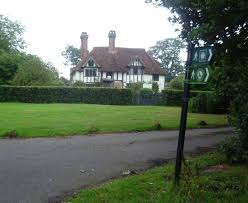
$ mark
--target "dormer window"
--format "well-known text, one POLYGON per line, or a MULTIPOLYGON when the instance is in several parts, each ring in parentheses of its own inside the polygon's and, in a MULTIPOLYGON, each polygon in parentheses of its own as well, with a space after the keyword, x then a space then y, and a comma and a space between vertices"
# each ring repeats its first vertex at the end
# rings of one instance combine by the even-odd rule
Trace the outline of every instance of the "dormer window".
POLYGON ((95 60, 90 59, 87 64, 87 67, 96 67, 96 65, 94 61, 95 60))
POLYGON ((140 60, 138 56, 137 56, 133 58, 132 59, 129 64, 129 66, 135 66, 136 67, 143 66, 143 65, 140 60))
POLYGON ((128 65, 129 69, 129 74, 132 75, 143 75, 144 70, 143 72, 144 67, 141 61, 138 56, 134 57, 133 57, 129 63, 128 65))
POLYGON ((84 68, 85 74, 84 72, 85 76, 86 77, 97 77, 98 75, 98 67, 93 59, 90 58, 86 64, 84 68))

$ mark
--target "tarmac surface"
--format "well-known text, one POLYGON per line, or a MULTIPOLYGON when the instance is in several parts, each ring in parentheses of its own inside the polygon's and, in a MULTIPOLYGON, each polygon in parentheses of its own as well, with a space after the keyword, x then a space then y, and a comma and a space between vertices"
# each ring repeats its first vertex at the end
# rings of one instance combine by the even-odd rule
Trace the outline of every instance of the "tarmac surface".
MULTIPOLYGON (((133 170, 137 171, 146 169, 164 162, 169 159, 174 159, 176 154, 178 131, 152 131, 148 132, 106 134, 67 137, 45 138, 19 139, 0 139, 0 202, 9 203, 28 203, 51 202, 61 202, 64 197, 70 196, 82 188, 101 183, 110 179, 120 177, 122 173, 129 170, 133 170)), ((234 134, 233 129, 226 127, 221 128, 207 129, 199 129, 187 130, 185 142, 185 153, 192 153, 212 147, 224 140, 225 136, 230 136, 234 134)))

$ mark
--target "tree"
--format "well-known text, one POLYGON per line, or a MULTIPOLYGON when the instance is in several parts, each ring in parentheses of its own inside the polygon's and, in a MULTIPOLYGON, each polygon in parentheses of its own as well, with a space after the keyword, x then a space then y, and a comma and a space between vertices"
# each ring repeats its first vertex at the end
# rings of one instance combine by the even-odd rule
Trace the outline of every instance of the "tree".
POLYGON ((72 84, 72 82, 64 77, 63 76, 58 79, 61 81, 61 82, 63 86, 71 86, 72 84))
POLYGON ((18 68, 18 63, 20 51, 21 50, 25 47, 25 42, 22 37, 24 30, 23 26, 17 22, 16 21, 14 22, 10 20, 6 17, 2 15, 0 15, 0 85, 6 84, 10 84, 10 82, 13 78, 18 68))
POLYGON ((65 50, 61 53, 63 57, 64 57, 66 61, 65 60, 65 65, 68 65, 75 66, 79 63, 80 59, 80 55, 81 53, 80 49, 75 47, 71 45, 67 45, 65 48, 65 50))
POLYGON ((214 1, 210 0, 201 1, 191 0, 147 0, 145 1, 168 8, 174 15, 170 18, 171 22, 181 24, 181 38, 185 39, 189 42, 190 41, 197 45, 214 45, 215 51, 215 57, 214 64, 216 68, 214 77, 215 81, 215 87, 219 96, 229 101, 231 113, 230 116, 233 126, 235 126, 238 133, 238 136, 225 145, 225 152, 231 150, 231 155, 230 159, 243 160, 248 159, 248 101, 248 93, 247 89, 248 73, 248 21, 248 0, 232 0, 228 1, 218 0, 214 1))
POLYGON ((183 48, 185 48, 185 46, 182 40, 173 38, 170 38, 156 42, 155 46, 149 48, 149 54, 150 54, 161 63, 161 66, 165 69, 166 75, 166 81, 169 81, 184 71, 183 68, 182 61, 180 58, 180 53, 183 48))
POLYGON ((183 76, 182 74, 178 76, 171 80, 169 84, 169 87, 173 89, 177 89, 181 90, 183 89, 184 81, 184 74, 183 76))
POLYGON ((11 83, 12 85, 23 86, 46 86, 57 85, 61 85, 61 82, 59 82, 58 72, 56 70, 52 65, 52 64, 44 62, 42 59, 37 56, 29 54, 22 54, 22 58, 19 61, 19 67, 11 83))
POLYGON ((2 15, 0 15, 0 49, 7 51, 12 50, 17 50, 24 49, 26 44, 24 40, 23 39, 22 35, 24 31, 24 27, 19 23, 16 21, 12 21, 6 17, 2 15))

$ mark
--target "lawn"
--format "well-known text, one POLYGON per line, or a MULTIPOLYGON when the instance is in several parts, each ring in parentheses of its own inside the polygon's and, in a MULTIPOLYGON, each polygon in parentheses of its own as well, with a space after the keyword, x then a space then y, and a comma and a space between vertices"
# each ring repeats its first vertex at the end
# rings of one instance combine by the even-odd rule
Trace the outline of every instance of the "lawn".
POLYGON ((214 152, 195 157, 188 161, 188 167, 183 167, 183 174, 180 187, 174 187, 173 182, 174 162, 145 172, 138 175, 131 176, 121 179, 112 181, 93 188, 83 190, 77 195, 71 199, 67 198, 67 202, 74 203, 88 203, 107 202, 111 203, 122 202, 134 203, 139 202, 168 203, 172 202, 177 203, 196 202, 211 202, 215 203, 232 202, 246 203, 248 198, 248 165, 236 165, 232 166, 225 163, 225 158, 221 154, 214 152))
MULTIPOLYGON (((154 125, 159 122, 163 129, 178 129, 180 120, 180 113, 181 109, 177 107, 151 106, 125 106, 105 105, 83 104, 37 104, 15 103, 0 103, 0 110, 1 114, 0 121, 0 136, 6 136, 10 131, 15 131, 19 137, 36 137, 57 136, 81 134, 109 132, 119 132, 140 131, 151 130, 155 129, 154 125)), ((201 120, 205 121, 209 127, 214 126, 222 126, 227 124, 227 119, 225 115, 195 114, 188 114, 188 119, 187 128, 198 128, 201 120)))

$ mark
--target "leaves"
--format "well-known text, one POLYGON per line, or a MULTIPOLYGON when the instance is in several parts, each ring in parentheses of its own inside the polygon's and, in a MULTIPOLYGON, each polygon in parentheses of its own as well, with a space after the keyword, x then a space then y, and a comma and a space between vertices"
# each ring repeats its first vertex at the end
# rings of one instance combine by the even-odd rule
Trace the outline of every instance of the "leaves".
POLYGON ((65 48, 65 50, 61 53, 63 57, 64 57, 66 61, 65 60, 65 65, 70 65, 75 66, 79 63, 80 59, 80 55, 81 53, 80 49, 75 47, 71 45, 67 45, 65 48))
POLYGON ((24 33, 24 28, 21 24, 16 21, 12 21, 6 17, 2 15, 0 15, 0 48, 3 50, 8 51, 12 49, 17 50, 24 49, 26 45, 26 44, 23 38, 22 37, 23 31, 24 33))
POLYGON ((169 39, 162 40, 157 42, 155 46, 149 48, 149 54, 150 54, 161 63, 161 66, 165 69, 166 73, 167 81, 168 81, 175 77, 179 74, 183 72, 183 67, 182 62, 180 58, 180 53, 183 48, 185 48, 185 46, 182 40, 173 38, 167 38, 169 39))

